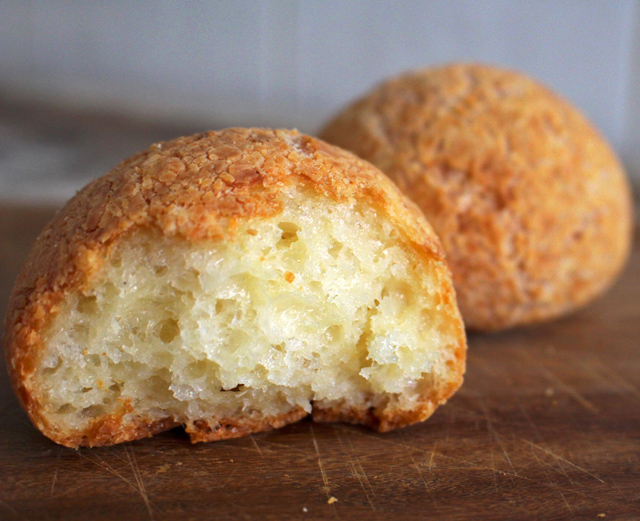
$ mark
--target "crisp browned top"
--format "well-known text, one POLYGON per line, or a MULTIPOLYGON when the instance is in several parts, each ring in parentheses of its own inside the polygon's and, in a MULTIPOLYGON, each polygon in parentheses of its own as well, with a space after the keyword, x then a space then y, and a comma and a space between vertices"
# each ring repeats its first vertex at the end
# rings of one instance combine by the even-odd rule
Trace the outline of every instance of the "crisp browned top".
POLYGON ((157 229, 166 235, 177 235, 192 241, 232 238, 237 222, 255 217, 275 215, 282 210, 284 192, 295 187, 339 200, 360 199, 373 206, 393 220, 421 252, 442 259, 442 251, 438 239, 420 213, 379 170, 350 153, 295 131, 234 128, 196 135, 154 145, 149 149, 123 162, 107 174, 91 183, 72 198, 45 229, 36 242, 14 288, 5 321, 5 346, 10 374, 21 401, 36 424, 39 420, 33 396, 35 386, 30 382, 40 345, 40 333, 58 309, 59 302, 72 291, 90 282, 114 242, 134 228, 149 227, 157 229))
POLYGON ((449 260, 466 324, 476 328, 493 329, 548 317, 585 302, 610 282, 628 256, 631 228, 631 196, 623 170, 609 146, 579 112, 562 99, 524 75, 492 67, 461 64, 413 72, 385 82, 338 115, 321 134, 324 139, 348 149, 382 169, 419 205, 440 237, 449 260))
POLYGON ((410 238, 439 253, 439 243, 423 219, 415 219, 415 208, 405 203, 395 187, 373 166, 350 153, 295 131, 233 128, 220 131, 204 133, 157 144, 125 161, 78 192, 56 216, 39 237, 17 284, 26 290, 44 282, 50 287, 69 283, 73 267, 85 273, 91 268, 99 267, 102 250, 133 226, 157 227, 164 235, 179 235, 193 241, 219 238, 233 231, 238 220, 277 214, 281 211, 283 188, 298 184, 336 199, 365 198, 401 222, 410 238))

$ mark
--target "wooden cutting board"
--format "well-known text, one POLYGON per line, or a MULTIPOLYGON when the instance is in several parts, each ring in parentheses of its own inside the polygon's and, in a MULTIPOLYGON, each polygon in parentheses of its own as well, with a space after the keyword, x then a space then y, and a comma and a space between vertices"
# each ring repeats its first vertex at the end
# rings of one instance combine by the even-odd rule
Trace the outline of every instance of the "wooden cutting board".
MULTIPOLYGON (((230 441, 192 445, 179 429, 148 439, 107 448, 73 450, 57 446, 36 431, 20 408, 10 388, 3 366, 0 375, 0 519, 64 520, 317 519, 632 519, 640 519, 640 234, 636 233, 635 250, 623 277, 605 297, 577 314, 547 325, 500 334, 471 335, 465 386, 426 423, 386 434, 341 424, 329 425, 304 421, 281 430, 230 441)), ((0 310, 3 315, 10 287, 31 243, 54 210, 0 205, 0 310)))

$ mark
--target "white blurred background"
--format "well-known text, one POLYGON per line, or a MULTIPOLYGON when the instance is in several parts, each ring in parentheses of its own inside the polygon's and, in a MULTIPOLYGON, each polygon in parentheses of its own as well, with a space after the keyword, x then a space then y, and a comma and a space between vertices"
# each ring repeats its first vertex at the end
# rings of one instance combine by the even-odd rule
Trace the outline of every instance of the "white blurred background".
MULTIPOLYGON (((584 112, 619 151, 636 182, 640 184, 640 0, 563 0, 305 1, 159 1, 3 0, 0 4, 0 109, 31 103, 118 114, 195 131, 232 125, 290 127, 313 133, 342 106, 388 76, 408 69, 455 61, 481 61, 519 70, 533 76, 568 98, 584 112)), ((0 120, 0 198, 45 192, 65 198, 89 178, 113 166, 95 159, 101 171, 87 165, 83 174, 70 180, 64 176, 65 162, 59 159, 34 161, 36 150, 17 152, 25 139, 19 138, 19 118, 0 120), (56 175, 42 176, 47 167, 56 169, 56 175)))

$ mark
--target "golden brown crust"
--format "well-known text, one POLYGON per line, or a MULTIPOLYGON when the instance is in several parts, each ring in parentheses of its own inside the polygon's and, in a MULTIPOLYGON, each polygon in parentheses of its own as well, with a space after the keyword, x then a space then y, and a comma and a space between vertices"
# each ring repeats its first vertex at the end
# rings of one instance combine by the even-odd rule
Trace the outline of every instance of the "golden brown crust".
POLYGON ((437 406, 445 402, 444 400, 435 404, 431 400, 421 403, 416 409, 395 411, 385 414, 376 407, 371 407, 367 409, 350 408, 341 406, 325 407, 314 405, 312 417, 315 422, 338 422, 362 425, 378 430, 380 432, 388 432, 392 430, 423 421, 431 416, 437 406))
POLYGON ((352 151, 382 169, 420 207, 440 237, 452 271, 462 314, 468 327, 483 330, 496 330, 555 317, 585 304, 608 287, 624 265, 631 244, 631 195, 624 173, 612 150, 580 113, 562 99, 523 75, 487 66, 458 64, 411 73, 389 80, 339 114, 321 133, 322 138, 352 151))
POLYGON ((240 437, 253 433, 262 432, 283 427, 288 424, 297 422, 309 414, 300 407, 297 407, 287 413, 260 419, 242 418, 243 419, 231 418, 211 419, 206 421, 202 420, 198 420, 185 426, 185 430, 189 435, 192 443, 215 441, 240 437))
POLYGON ((461 376, 458 383, 449 394, 442 392, 437 396, 426 398, 419 403, 412 409, 401 409, 390 407, 386 403, 366 408, 347 407, 343 405, 326 406, 314 401, 312 414, 313 420, 317 422, 339 422, 364 425, 382 432, 386 432, 423 421, 430 417, 438 406, 445 403, 447 398, 457 389, 462 382, 461 376))
MULTIPOLYGON (((96 419, 85 432, 62 431, 50 422, 36 380, 36 366, 43 348, 41 333, 52 320, 66 296, 89 285, 115 244, 137 228, 153 228, 168 236, 179 236, 191 242, 232 238, 239 222, 256 217, 277 215, 282 209, 284 193, 293 187, 301 187, 337 200, 363 199, 395 221, 418 253, 441 263, 445 275, 443 288, 453 321, 458 320, 458 313, 439 241, 413 204, 404 199, 392 183, 374 167, 350 153, 295 131, 235 128, 191 136, 155 145, 123 162, 76 194, 45 229, 36 242, 14 287, 4 324, 4 344, 11 380, 21 403, 36 426, 53 440, 69 446, 110 444, 143 437, 177 425, 172 418, 152 421, 146 418, 136 418, 125 403, 120 413, 96 419)), ((223 419, 190 424, 187 429, 194 441, 221 439, 272 428, 300 418, 304 413, 294 410, 281 416, 257 420, 223 419), (232 426, 221 430, 210 426, 219 424, 232 426)), ((462 375, 464 368, 465 337, 461 324, 458 328, 457 374, 462 375)))
POLYGON ((62 437, 56 438, 47 433, 48 437, 65 446, 76 449, 80 446, 108 446, 127 441, 132 441, 152 436, 182 425, 171 418, 159 420, 142 417, 133 422, 125 422, 121 414, 113 414, 98 419, 90 428, 83 432, 70 435, 63 433, 62 437))

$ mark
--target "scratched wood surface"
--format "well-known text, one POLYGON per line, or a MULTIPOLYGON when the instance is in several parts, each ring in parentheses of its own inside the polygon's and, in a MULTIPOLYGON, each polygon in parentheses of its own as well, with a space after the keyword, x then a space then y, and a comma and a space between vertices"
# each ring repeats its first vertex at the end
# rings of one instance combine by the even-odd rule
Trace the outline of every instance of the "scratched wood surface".
MULTIPOLYGON (((149 439, 107 448, 71 450, 56 445, 38 433, 16 403, 3 367, 0 378, 0 519, 130 520, 145 519, 364 519, 602 519, 640 519, 640 237, 637 232, 634 254, 621 280, 604 298, 577 314, 548 325, 496 335, 471 335, 466 382, 462 389, 426 423, 384 435, 350 425, 325 425, 304 421, 281 430, 230 441, 192 445, 179 429, 149 439)), ((53 209, 0 206, 0 311, 2 315, 13 279, 36 234, 51 216, 53 209)))

